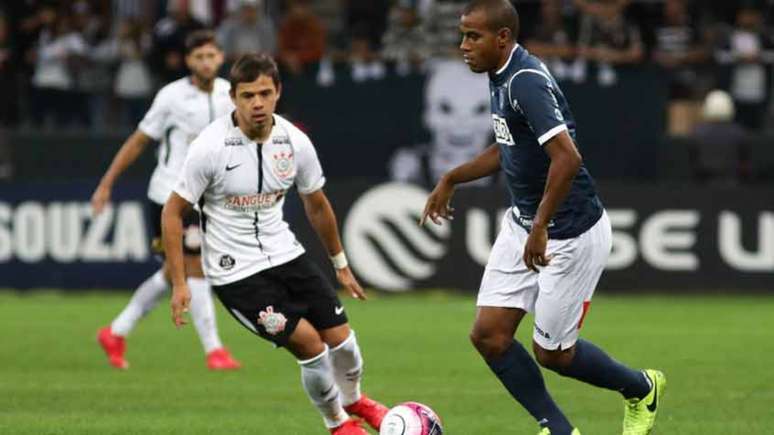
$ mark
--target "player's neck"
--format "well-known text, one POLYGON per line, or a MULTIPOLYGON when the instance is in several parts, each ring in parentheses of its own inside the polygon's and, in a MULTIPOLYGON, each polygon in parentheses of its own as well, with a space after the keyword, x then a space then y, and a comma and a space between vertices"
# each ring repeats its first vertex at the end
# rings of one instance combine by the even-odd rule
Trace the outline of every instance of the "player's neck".
POLYGON ((211 93, 213 89, 214 85, 214 80, 204 80, 199 78, 195 75, 191 75, 191 81, 194 85, 196 87, 200 90, 206 93, 211 93))
POLYGON ((513 52, 516 46, 516 42, 512 41, 507 44, 505 48, 501 51, 499 60, 497 66, 492 73, 496 73, 502 70, 507 64, 510 60, 513 52))
POLYGON ((238 125, 240 129, 245 135, 249 140, 258 143, 262 143, 266 141, 270 137, 273 126, 273 116, 263 125, 257 126, 255 128, 251 128, 249 124, 242 121, 240 117, 236 117, 238 118, 238 125))

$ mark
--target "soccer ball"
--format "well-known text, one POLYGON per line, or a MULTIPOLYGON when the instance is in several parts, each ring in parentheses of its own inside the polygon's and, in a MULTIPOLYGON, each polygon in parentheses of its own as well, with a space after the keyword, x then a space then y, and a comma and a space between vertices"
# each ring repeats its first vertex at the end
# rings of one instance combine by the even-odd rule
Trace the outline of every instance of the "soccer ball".
POLYGON ((414 402, 406 402, 393 407, 386 415, 381 424, 380 435, 442 435, 443 431, 441 420, 433 410, 429 407, 420 403, 414 402))

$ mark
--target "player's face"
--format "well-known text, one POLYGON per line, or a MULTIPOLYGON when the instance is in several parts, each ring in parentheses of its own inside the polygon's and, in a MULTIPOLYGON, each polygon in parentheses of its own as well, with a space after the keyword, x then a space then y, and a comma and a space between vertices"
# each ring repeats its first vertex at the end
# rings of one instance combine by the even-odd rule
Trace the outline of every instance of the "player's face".
POLYGON ((222 51, 215 44, 206 44, 192 50, 186 57, 186 63, 191 72, 199 79, 203 81, 212 81, 217 75, 219 70, 222 65, 224 60, 222 51))
POLYGON ((272 122, 272 116, 275 112, 276 106, 280 96, 280 90, 276 87, 272 78, 266 75, 260 75, 254 82, 238 83, 232 97, 237 113, 243 124, 247 126, 252 130, 261 129, 272 122))
POLYGON ((462 16, 460 24, 460 31, 462 35, 462 40, 460 47, 463 53, 463 58, 465 62, 473 72, 480 73, 496 69, 499 60, 498 41, 498 35, 489 28, 486 15, 483 10, 475 10, 470 13, 462 16))

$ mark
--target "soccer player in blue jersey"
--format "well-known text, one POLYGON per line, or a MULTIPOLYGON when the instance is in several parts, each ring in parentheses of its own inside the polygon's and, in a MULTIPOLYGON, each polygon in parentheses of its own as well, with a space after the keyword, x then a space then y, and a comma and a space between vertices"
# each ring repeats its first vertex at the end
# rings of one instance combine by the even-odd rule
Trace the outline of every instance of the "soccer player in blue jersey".
POLYGON ((474 159, 446 173, 429 196, 422 218, 423 225, 428 218, 437 224, 452 217, 450 202, 456 185, 504 171, 512 205, 506 214, 483 275, 477 302, 478 309, 471 334, 473 344, 508 391, 540 423, 542 435, 579 435, 579 430, 573 426, 548 393, 538 366, 528 352, 513 336, 526 312, 534 312, 533 352, 539 364, 558 373, 598 387, 620 392, 625 400, 623 435, 643 435, 651 432, 666 383, 664 375, 656 370, 634 370, 616 361, 595 345, 579 338, 579 331, 611 249, 611 225, 576 146, 576 124, 565 97, 545 65, 516 42, 520 18, 509 0, 475 0, 468 3, 461 18, 462 50, 465 62, 473 72, 489 74, 491 107, 496 142, 474 159))

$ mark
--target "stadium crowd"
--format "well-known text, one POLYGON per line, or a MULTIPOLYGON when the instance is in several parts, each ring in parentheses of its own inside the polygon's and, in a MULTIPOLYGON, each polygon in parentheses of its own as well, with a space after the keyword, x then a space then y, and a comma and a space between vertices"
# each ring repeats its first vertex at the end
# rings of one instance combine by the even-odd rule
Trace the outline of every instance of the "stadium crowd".
MULTIPOLYGON (((0 122, 5 125, 31 124, 92 127, 135 124, 157 87, 185 74, 183 39, 190 30, 206 27, 215 28, 228 60, 250 51, 268 51, 280 60, 285 74, 298 74, 310 68, 331 63, 350 63, 355 80, 379 79, 386 74, 385 63, 394 61, 402 72, 420 66, 429 59, 457 55, 459 11, 465 0, 121 0, 26 0, 5 3, 0 9, 0 84, 4 102, 0 107, 0 122)), ((520 40, 533 52, 543 57, 559 80, 595 80, 604 85, 616 84, 616 68, 656 64, 670 72, 672 97, 677 100, 700 100, 711 88, 726 88, 735 100, 738 121, 749 128, 760 129, 769 104, 771 65, 774 60, 773 1, 609 0, 534 0, 516 2, 522 15, 523 29, 520 40)))

